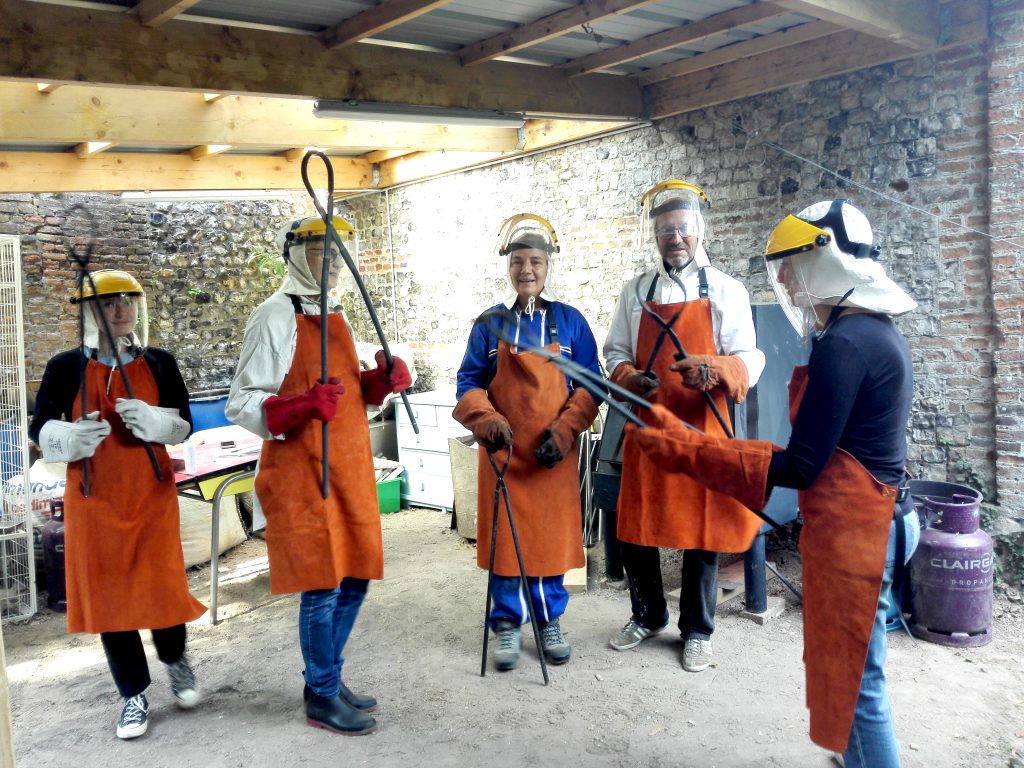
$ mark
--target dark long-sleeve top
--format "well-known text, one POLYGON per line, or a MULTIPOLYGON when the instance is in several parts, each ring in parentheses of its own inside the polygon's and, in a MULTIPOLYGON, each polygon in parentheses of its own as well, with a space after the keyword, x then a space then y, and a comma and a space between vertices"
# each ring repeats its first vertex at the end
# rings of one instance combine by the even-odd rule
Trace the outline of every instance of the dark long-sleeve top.
POLYGON ((838 447, 850 453, 881 483, 898 486, 903 478, 907 450, 906 429, 913 396, 913 374, 909 349, 904 338, 888 316, 877 314, 851 313, 839 317, 823 337, 814 342, 809 362, 807 388, 800 405, 786 451, 773 455, 769 471, 768 484, 805 490, 813 483, 838 447))
MULTIPOLYGON (((580 312, 567 304, 555 301, 543 309, 535 311, 532 316, 521 313, 505 304, 497 304, 485 313, 491 319, 475 324, 470 335, 465 355, 457 375, 457 397, 461 398, 467 391, 477 388, 486 390, 497 373, 499 339, 494 330, 502 328, 501 312, 514 320, 514 326, 507 328, 506 333, 526 344, 538 344, 544 346, 552 342, 549 333, 548 312, 554 323, 561 355, 573 361, 600 376, 596 342, 588 323, 580 312)), ((575 388, 574 383, 566 376, 567 395, 575 388)))
MULTIPOLYGON (((36 400, 36 406, 29 432, 31 439, 38 443, 40 431, 45 423, 51 419, 71 420, 74 405, 79 393, 83 352, 79 349, 72 349, 58 354, 48 361, 36 400)), ((168 352, 160 348, 148 347, 142 354, 154 377, 159 391, 159 407, 177 409, 181 417, 188 422, 191 432, 192 424, 188 392, 174 357, 168 352)), ((112 371, 113 376, 120 375, 112 371)))

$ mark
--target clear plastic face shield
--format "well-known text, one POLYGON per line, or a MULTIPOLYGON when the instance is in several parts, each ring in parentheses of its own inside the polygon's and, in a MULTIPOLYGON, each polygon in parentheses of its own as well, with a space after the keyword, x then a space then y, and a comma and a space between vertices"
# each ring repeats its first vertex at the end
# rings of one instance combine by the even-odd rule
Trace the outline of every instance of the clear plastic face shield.
POLYGON ((709 200, 700 188, 686 181, 667 180, 648 190, 643 197, 637 246, 640 251, 649 248, 651 243, 655 245, 660 257, 670 269, 678 271, 694 262, 699 266, 707 266, 709 262, 704 246, 707 232, 703 209, 709 205, 709 200))
POLYGON ((873 234, 867 218, 847 201, 841 199, 817 203, 803 210, 796 216, 786 216, 771 233, 765 252, 766 269, 776 297, 794 328, 804 339, 814 331, 825 329, 834 307, 849 306, 894 316, 912 310, 917 304, 886 275, 884 267, 877 261, 881 248, 873 242, 873 234))
MULTIPOLYGON (((335 301, 339 300, 344 281, 339 282, 343 275, 348 274, 344 260, 335 242, 326 242, 326 226, 321 218, 300 219, 285 227, 278 235, 278 242, 281 247, 287 267, 287 274, 281 289, 285 293, 310 296, 319 295, 323 261, 327 254, 329 273, 327 283, 328 293, 335 301)), ((344 219, 334 216, 332 225, 351 256, 355 259, 358 252, 358 244, 355 230, 344 219)))
POLYGON ((551 256, 559 251, 558 239, 553 227, 544 218, 531 214, 518 214, 504 221, 499 234, 498 254, 507 257, 508 272, 510 284, 517 297, 517 303, 523 311, 532 315, 538 300, 553 301, 553 296, 548 287, 550 279, 551 256))
POLYGON ((148 343, 148 309, 145 294, 120 294, 102 294, 97 297, 89 297, 84 300, 83 325, 83 342, 85 346, 98 351, 102 355, 113 355, 106 337, 101 316, 105 318, 116 344, 118 356, 134 350, 140 351, 145 349, 148 343))

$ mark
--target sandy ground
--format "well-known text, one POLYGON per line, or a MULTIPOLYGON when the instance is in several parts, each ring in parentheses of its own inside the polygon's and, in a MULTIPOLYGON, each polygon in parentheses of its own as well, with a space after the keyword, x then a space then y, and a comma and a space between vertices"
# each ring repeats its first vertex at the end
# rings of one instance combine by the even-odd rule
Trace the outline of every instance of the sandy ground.
MULTIPOLYGON (((151 647, 150 729, 142 739, 121 743, 113 733, 120 706, 97 637, 65 635, 63 615, 43 610, 29 622, 4 626, 18 767, 139 765, 154 768, 287 768, 291 766, 689 766, 829 766, 829 754, 809 743, 803 696, 801 613, 791 599, 784 615, 763 627, 740 617, 740 599, 721 605, 714 642, 718 665, 698 675, 681 670, 678 634, 669 631, 624 654, 610 649, 605 641, 629 616, 628 593, 603 582, 593 567, 590 592, 573 598, 562 624, 574 649, 569 665, 550 668, 550 686, 544 687, 531 638, 516 671, 479 675, 485 576, 474 565, 472 546, 450 529, 448 514, 415 508, 383 518, 387 579, 373 585, 346 652, 345 681, 355 690, 373 692, 381 701, 378 733, 351 739, 308 727, 301 712, 301 662, 296 635, 297 597, 269 595, 264 542, 254 538, 232 551, 222 563, 221 624, 212 627, 206 617, 190 627, 190 648, 206 697, 197 710, 176 710, 165 675, 151 647)), ((890 684, 906 768, 1008 766, 1014 749, 1024 750, 1024 608, 1002 595, 996 605, 995 641, 981 649, 955 650, 890 633, 890 684)), ((190 584, 199 599, 208 600, 209 568, 190 570, 190 584)), ((780 596, 785 590, 775 581, 770 590, 780 596)))

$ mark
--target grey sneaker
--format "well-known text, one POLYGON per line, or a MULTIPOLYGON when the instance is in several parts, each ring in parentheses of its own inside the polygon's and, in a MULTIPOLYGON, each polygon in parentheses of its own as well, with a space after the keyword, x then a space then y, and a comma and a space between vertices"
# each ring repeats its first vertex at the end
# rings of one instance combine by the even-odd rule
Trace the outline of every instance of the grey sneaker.
POLYGON ((631 618, 623 627, 619 632, 610 638, 609 643, 612 648, 619 651, 625 651, 636 647, 646 639, 661 632, 665 628, 650 629, 638 623, 635 619, 631 618))
POLYGON ((178 661, 166 665, 173 694, 179 707, 186 709, 194 708, 201 700, 201 695, 194 672, 187 657, 184 653, 178 661))
POLYGON ((515 668, 519 661, 521 646, 521 631, 519 626, 509 621, 498 621, 496 629, 496 645, 494 655, 495 667, 501 671, 507 671, 515 668))
POLYGON ((148 702, 144 694, 140 693, 125 700, 122 712, 117 725, 116 733, 117 737, 125 740, 139 737, 146 733, 147 729, 148 702))
POLYGON ((704 670, 711 664, 713 656, 711 641, 698 638, 690 638, 685 640, 683 654, 682 665, 685 671, 694 672, 698 672, 704 670))
POLYGON ((540 623, 540 636, 544 654, 548 661, 555 665, 565 664, 569 659, 571 654, 571 648, 561 630, 558 617, 550 622, 540 623))

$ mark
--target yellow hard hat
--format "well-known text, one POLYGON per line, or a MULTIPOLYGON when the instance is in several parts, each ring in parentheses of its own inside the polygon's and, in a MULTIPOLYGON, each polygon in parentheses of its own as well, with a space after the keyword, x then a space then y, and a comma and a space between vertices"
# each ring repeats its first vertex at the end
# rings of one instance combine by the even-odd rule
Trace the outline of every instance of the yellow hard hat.
POLYGON ((77 289, 71 299, 71 303, 92 299, 97 297, 117 295, 144 296, 144 289, 136 278, 126 271, 111 269, 96 270, 90 273, 92 280, 85 279, 81 288, 77 289), (95 284, 95 295, 92 289, 95 284))
POLYGON ((793 215, 788 215, 776 226, 770 235, 765 250, 765 259, 770 261, 809 251, 817 247, 822 247, 828 244, 832 238, 830 234, 825 230, 793 215))
MULTIPOLYGON (((326 231, 326 225, 323 219, 319 217, 310 217, 296 221, 286 235, 287 246, 296 245, 312 239, 324 239, 326 231)), ((347 221, 337 216, 332 216, 332 224, 335 230, 343 237, 353 235, 355 230, 347 221)))

